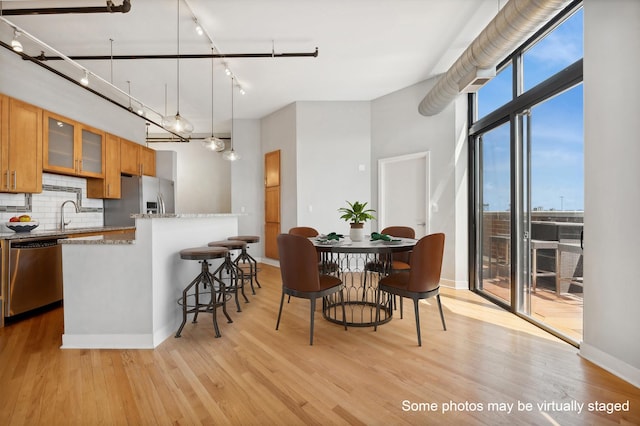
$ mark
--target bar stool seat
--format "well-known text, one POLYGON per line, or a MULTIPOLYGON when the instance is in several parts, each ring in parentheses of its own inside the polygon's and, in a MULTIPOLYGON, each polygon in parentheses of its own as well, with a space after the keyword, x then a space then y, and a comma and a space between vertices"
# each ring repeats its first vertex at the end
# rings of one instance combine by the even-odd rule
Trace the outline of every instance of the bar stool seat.
POLYGON ((260 242, 260 237, 255 235, 241 235, 237 236, 229 237, 228 240, 238 240, 246 242, 247 244, 246 248, 242 250, 240 255, 235 259, 234 263, 240 268, 244 270, 248 269, 248 275, 249 275, 252 294, 255 294, 255 289, 253 284, 254 280, 258 287, 261 288, 257 274, 259 271, 256 260, 248 252, 249 244, 260 242))
POLYGON ((226 293, 235 293, 235 299, 237 310, 237 312, 241 312, 241 309, 238 296, 238 292, 240 292, 245 300, 246 303, 250 303, 244 292, 244 282, 245 278, 244 271, 235 264, 231 258, 231 250, 246 250, 246 242, 239 240, 221 240, 208 243, 208 247, 220 247, 224 248, 228 251, 222 264, 214 271, 213 275, 217 275, 218 279, 222 281, 222 273, 226 272, 229 277, 229 283, 226 287, 226 293))
POLYGON ((180 257, 184 260, 198 260, 202 265, 200 274, 186 286, 182 293, 182 297, 178 300, 178 304, 182 306, 183 320, 175 336, 176 338, 181 337, 181 333, 186 323, 188 314, 194 313, 193 323, 197 323, 197 317, 200 312, 213 313, 213 322, 216 338, 221 337, 217 321, 217 307, 221 306, 226 317, 229 323, 233 322, 226 310, 225 286, 224 282, 209 272, 209 260, 226 258, 228 254, 228 249, 221 247, 207 247, 209 246, 184 249, 180 251, 180 257), (202 301, 200 297, 206 294, 210 295, 209 301, 202 301), (188 294, 193 287, 194 289, 193 294, 188 294), (216 283, 217 283, 220 290, 216 291, 216 283), (204 284, 202 290, 200 288, 200 283, 204 284), (192 297, 193 302, 189 301, 192 297))

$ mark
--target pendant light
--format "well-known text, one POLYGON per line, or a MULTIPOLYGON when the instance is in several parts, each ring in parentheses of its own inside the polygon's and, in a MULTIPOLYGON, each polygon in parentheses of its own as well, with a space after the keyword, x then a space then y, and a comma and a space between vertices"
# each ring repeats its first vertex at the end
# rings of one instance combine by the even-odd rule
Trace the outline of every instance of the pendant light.
POLYGON ((163 117, 162 122, 163 127, 182 136, 188 137, 193 131, 193 125, 186 119, 180 115, 179 110, 180 84, 180 24, 179 26, 180 18, 180 0, 177 0, 177 112, 175 116, 167 116, 163 117))
POLYGON ((214 136, 214 113, 214 91, 213 87, 214 83, 214 60, 213 56, 214 50, 212 47, 211 70, 211 132, 211 136, 204 139, 202 143, 204 147, 213 151, 220 152, 225 149, 225 145, 224 141, 214 136))
POLYGON ((223 155, 224 159, 231 161, 235 161, 240 159, 240 155, 235 152, 233 147, 234 131, 233 132, 234 126, 234 78, 232 75, 231 82, 231 137, 230 150, 224 152, 223 155))

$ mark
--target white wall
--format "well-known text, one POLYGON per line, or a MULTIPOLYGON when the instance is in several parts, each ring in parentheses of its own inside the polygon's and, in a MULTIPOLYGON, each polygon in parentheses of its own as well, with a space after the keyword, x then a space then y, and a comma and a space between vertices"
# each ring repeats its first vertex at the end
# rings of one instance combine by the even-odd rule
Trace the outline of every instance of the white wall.
POLYGON ((169 143, 149 143, 150 147, 158 151, 173 151, 177 152, 176 171, 176 213, 231 213, 231 166, 229 162, 223 159, 221 154, 204 148, 199 141, 192 141, 188 143, 173 142, 169 143))
MULTIPOLYGON (((297 181, 297 171, 296 159, 297 155, 296 136, 296 104, 291 104, 261 119, 261 138, 263 155, 276 150, 280 150, 281 184, 281 231, 287 232, 289 228, 296 226, 297 216, 297 181)), ((262 178, 260 188, 264 187, 262 178)))
POLYGON ((637 135, 637 120, 640 115, 638 70, 640 65, 640 4, 637 0, 585 0, 584 7, 585 44, 584 63, 585 129, 585 178, 584 323, 584 335, 581 347, 581 355, 640 387, 640 340, 638 336, 640 289, 638 282, 638 244, 640 237, 637 214, 640 209, 640 193, 637 186, 640 181, 640 146, 637 135))
MULTIPOLYGON (((349 234, 349 224, 340 218, 338 208, 347 206, 346 200, 366 202, 371 206, 370 166, 371 134, 370 102, 297 102, 297 225, 314 227, 321 233, 335 232, 349 234)), ((364 232, 369 232, 370 224, 366 223, 364 232)))
MULTIPOLYGON (((263 235, 264 219, 264 163, 260 137, 261 125, 259 120, 235 120, 234 127, 234 150, 242 157, 231 165, 231 212, 243 214, 238 219, 238 235, 263 235)), ((253 257, 263 257, 263 242, 261 238, 260 243, 250 245, 250 252, 253 257)))
POLYGON ((7 95, 94 127, 139 143, 145 142, 146 123, 144 119, 121 108, 93 94, 82 87, 65 80, 5 49, 0 49, 0 92, 7 95))
MULTIPOLYGON (((424 117, 418 113, 417 106, 434 83, 433 79, 409 87, 377 99, 372 102, 371 113, 372 133, 371 184, 373 188, 377 188, 378 173, 376 163, 380 159, 426 151, 430 151, 430 189, 432 206, 429 224, 431 233, 444 232, 446 237, 442 274, 443 284, 459 288, 468 288, 468 269, 467 258, 468 236, 467 221, 468 215, 467 200, 467 182, 466 99, 462 96, 440 113, 431 117, 424 117)), ((374 205, 378 205, 377 192, 373 191, 372 198, 374 205)))

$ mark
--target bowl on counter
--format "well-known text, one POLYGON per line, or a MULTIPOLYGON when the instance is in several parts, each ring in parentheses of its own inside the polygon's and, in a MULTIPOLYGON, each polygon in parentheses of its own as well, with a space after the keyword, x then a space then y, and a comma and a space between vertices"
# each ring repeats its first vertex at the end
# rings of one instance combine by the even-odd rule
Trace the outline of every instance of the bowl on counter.
POLYGON ((29 232, 38 227, 39 223, 36 221, 30 221, 28 222, 6 222, 5 225, 6 227, 15 232, 29 232))

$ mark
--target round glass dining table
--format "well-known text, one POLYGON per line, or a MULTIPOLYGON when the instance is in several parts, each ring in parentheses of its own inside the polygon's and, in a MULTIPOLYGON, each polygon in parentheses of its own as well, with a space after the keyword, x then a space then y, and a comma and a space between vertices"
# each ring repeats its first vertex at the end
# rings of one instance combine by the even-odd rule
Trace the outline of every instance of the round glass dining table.
MULTIPOLYGON (((346 322, 348 326, 366 327, 376 325, 376 297, 378 280, 391 272, 391 262, 393 253, 412 250, 418 240, 412 239, 392 237, 392 241, 377 240, 372 241, 365 235, 365 240, 358 242, 352 241, 348 238, 337 240, 325 240, 317 238, 310 238, 319 254, 321 265, 321 273, 338 276, 345 286, 343 291, 346 314, 346 322)), ((338 296, 335 294, 323 300, 323 316, 328 320, 342 325, 342 312, 338 296)), ((387 294, 383 293, 380 305, 380 318, 378 324, 383 324, 390 320, 392 314, 387 294)))

